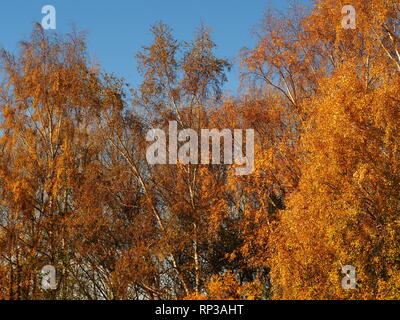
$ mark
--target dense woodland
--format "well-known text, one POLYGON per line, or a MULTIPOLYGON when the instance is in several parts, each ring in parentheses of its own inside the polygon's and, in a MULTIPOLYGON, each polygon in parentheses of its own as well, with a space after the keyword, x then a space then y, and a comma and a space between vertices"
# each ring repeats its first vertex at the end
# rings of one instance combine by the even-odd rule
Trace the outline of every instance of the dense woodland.
POLYGON ((29 40, 21 42, 18 55, 1 50, 0 126, 0 299, 400 299, 400 3, 396 0, 351 0, 357 11, 357 29, 343 29, 341 8, 348 2, 335 0, 318 0, 310 7, 293 6, 286 14, 267 9, 261 21, 254 21, 257 45, 241 50, 241 90, 232 97, 223 91, 231 62, 216 56, 212 34, 204 25, 195 31, 192 42, 175 39, 172 29, 160 22, 151 27, 153 40, 136 55, 142 82, 135 89, 114 75, 103 72, 101 66, 89 60, 84 34, 55 35, 35 26, 29 40), (240 176, 234 174, 235 165, 205 165, 199 164, 149 165, 146 159, 146 132, 152 128, 167 128, 169 121, 177 121, 179 128, 251 128, 255 130, 255 166, 252 175, 240 176), (57 290, 42 290, 40 270, 46 265, 53 265, 57 271, 57 290), (357 271, 357 289, 347 291, 341 286, 343 265, 353 265, 357 271))

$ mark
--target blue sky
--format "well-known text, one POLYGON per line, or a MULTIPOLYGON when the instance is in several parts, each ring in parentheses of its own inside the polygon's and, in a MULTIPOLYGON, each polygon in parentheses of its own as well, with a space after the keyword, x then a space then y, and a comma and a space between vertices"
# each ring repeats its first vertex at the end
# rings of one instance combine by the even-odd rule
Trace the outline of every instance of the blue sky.
POLYGON ((213 30, 213 38, 218 46, 217 53, 219 57, 235 59, 236 65, 228 76, 229 81, 225 89, 235 91, 238 85, 239 72, 237 66, 239 50, 245 46, 251 47, 256 41, 251 34, 251 28, 260 21, 265 9, 270 5, 284 11, 289 1, 276 0, 101 0, 1 0, 0 9, 0 46, 11 51, 16 51, 18 41, 28 38, 34 22, 40 22, 44 16, 41 12, 41 8, 45 5, 52 5, 56 8, 57 26, 57 32, 64 33, 71 31, 71 24, 75 24, 78 30, 88 30, 88 39, 89 55, 97 60, 105 71, 114 73, 119 76, 124 78, 135 88, 140 82, 140 78, 136 70, 134 56, 142 46, 151 43, 150 26, 157 21, 161 20, 171 26, 177 39, 189 41, 193 38, 194 31, 202 22, 213 30))

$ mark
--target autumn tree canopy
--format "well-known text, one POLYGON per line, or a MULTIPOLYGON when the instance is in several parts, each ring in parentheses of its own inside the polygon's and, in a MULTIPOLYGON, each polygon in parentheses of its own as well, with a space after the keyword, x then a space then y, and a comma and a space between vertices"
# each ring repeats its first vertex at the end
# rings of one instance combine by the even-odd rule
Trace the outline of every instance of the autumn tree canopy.
MULTIPOLYGON (((233 96, 224 93, 224 85, 233 60, 217 56, 211 32, 204 24, 195 31, 192 41, 178 41, 170 27, 159 21, 151 27, 152 41, 135 55, 142 82, 131 90, 126 81, 103 71, 101 66, 91 61, 87 52, 85 34, 74 31, 66 35, 48 33, 36 24, 29 40, 21 42, 18 54, 1 50, 0 124, 0 299, 399 299, 400 293, 400 4, 387 0, 352 0, 357 15, 355 29, 344 29, 342 25, 344 1, 315 0, 310 8, 294 4, 286 15, 268 9, 254 30, 258 41, 253 48, 244 48, 240 53, 241 89, 233 96), (235 175, 235 164, 174 163, 150 165, 146 159, 146 133, 155 128, 169 130, 172 121, 177 124, 176 131, 191 127, 198 136, 202 129, 253 129, 255 133, 255 164, 251 175, 235 175), (57 287, 52 290, 43 290, 41 272, 45 265, 55 266, 57 287), (357 283, 354 289, 342 288, 343 266, 355 267, 357 283)), ((168 150, 174 147, 168 140, 168 150)))

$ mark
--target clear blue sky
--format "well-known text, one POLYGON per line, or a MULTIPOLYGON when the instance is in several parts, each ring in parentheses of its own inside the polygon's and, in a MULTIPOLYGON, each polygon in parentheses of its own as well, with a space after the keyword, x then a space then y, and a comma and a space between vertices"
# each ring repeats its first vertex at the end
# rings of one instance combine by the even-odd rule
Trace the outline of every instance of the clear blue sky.
MULTIPOLYGON (((234 59, 238 61, 237 57, 240 49, 245 46, 251 47, 256 41, 251 34, 251 27, 260 21, 264 11, 269 5, 284 11, 288 5, 288 1, 280 0, 45 0, 1 0, 0 7, 0 47, 15 52, 18 42, 28 38, 34 22, 40 22, 44 16, 41 12, 41 8, 45 5, 52 5, 56 8, 57 26, 57 32, 64 33, 71 31, 71 24, 75 24, 78 30, 88 30, 88 43, 90 56, 98 61, 104 70, 125 78, 135 88, 140 82, 140 78, 136 70, 134 56, 142 46, 150 43, 151 39, 149 28, 154 22, 161 20, 172 27, 177 39, 189 41, 193 38, 193 32, 202 22, 213 30, 213 38, 218 46, 217 53, 219 57, 234 59)), ((236 65, 228 76, 229 81, 225 88, 235 90, 238 85, 238 69, 236 65)))

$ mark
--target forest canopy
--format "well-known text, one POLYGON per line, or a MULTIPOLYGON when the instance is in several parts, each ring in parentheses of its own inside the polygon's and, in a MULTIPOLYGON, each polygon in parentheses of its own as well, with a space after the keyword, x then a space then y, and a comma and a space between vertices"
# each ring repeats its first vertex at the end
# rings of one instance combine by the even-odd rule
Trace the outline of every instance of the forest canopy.
POLYGON ((20 42, 19 53, 1 50, 0 122, 0 299, 359 299, 400 299, 400 3, 389 0, 351 0, 356 12, 356 28, 342 28, 344 0, 314 0, 311 7, 292 6, 286 14, 267 9, 260 23, 254 20, 257 44, 240 52, 241 87, 235 96, 224 93, 224 87, 232 62, 216 55, 216 45, 207 26, 199 26, 191 41, 176 39, 171 28, 160 21, 151 27, 152 42, 135 55, 142 82, 133 89, 125 80, 106 72, 89 58, 85 35, 75 31, 65 35, 49 33, 37 24, 28 40, 20 42), (200 136, 201 129, 254 129, 254 166, 251 175, 236 175, 237 164, 190 163, 148 164, 146 133, 155 128, 167 129, 173 121, 179 130, 190 128, 200 136), (43 290, 40 271, 46 265, 54 266, 57 277, 55 290, 43 290), (354 266, 356 281, 352 289, 343 288, 344 266, 354 266))

